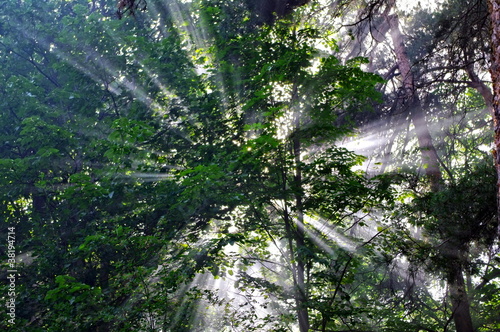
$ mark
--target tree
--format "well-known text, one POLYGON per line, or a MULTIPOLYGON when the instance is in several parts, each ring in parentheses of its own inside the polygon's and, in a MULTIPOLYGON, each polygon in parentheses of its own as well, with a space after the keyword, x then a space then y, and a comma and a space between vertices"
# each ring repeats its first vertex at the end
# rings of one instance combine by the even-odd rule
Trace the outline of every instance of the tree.
MULTIPOLYGON (((305 186, 314 186, 326 193, 334 187, 332 182, 328 188, 314 185, 316 179, 312 176, 314 167, 322 168, 326 178, 330 169, 342 166, 341 155, 346 152, 332 150, 316 161, 313 157, 305 164, 301 154, 306 153, 305 147, 315 143, 331 140, 345 132, 339 120, 351 110, 356 108, 364 98, 376 95, 373 86, 380 79, 359 70, 360 59, 355 59, 343 67, 333 56, 326 56, 322 59, 317 73, 312 75, 309 71, 316 52, 312 44, 319 37, 314 29, 300 26, 298 22, 278 21, 271 27, 265 28, 256 36, 228 36, 226 30, 220 32, 225 38, 221 40, 216 34, 215 44, 222 58, 216 58, 222 65, 226 61, 235 64, 236 70, 242 67, 243 85, 229 81, 226 91, 236 91, 227 97, 237 105, 243 104, 246 113, 245 117, 254 120, 247 127, 254 139, 244 141, 243 156, 238 158, 243 162, 243 170, 234 169, 245 176, 249 171, 252 177, 241 184, 242 189, 256 197, 248 200, 255 206, 248 211, 252 225, 259 220, 268 220, 273 226, 271 232, 264 223, 265 237, 286 238, 286 263, 290 269, 293 297, 301 331, 309 330, 309 320, 310 284, 307 276, 310 272, 312 261, 303 253, 315 245, 306 238, 305 212, 319 208, 319 204, 328 211, 326 203, 315 203, 305 186), (276 224, 265 212, 270 206, 281 223, 276 224), (253 183, 258 184, 259 188, 247 187, 253 183), (316 166, 304 169, 309 162, 316 166), (234 85, 239 86, 241 90, 232 90, 234 85), (271 93, 276 89, 281 89, 279 93, 271 93), (280 122, 282 129, 275 126, 280 122), (245 93, 241 99, 241 91, 245 93)), ((218 26, 225 26, 225 20, 233 20, 234 16, 220 11, 220 17, 210 17, 218 26)), ((363 188, 362 179, 349 172, 346 164, 345 176, 353 181, 352 190, 356 185, 363 188)), ((340 210, 357 201, 354 197, 336 205, 332 209, 340 210)), ((255 231, 254 226, 246 231, 247 226, 240 231, 244 234, 255 231)), ((225 75, 227 69, 234 70, 220 66, 218 71, 225 75)), ((350 197, 347 187, 342 192, 350 197)), ((213 13, 212 7, 206 7, 213 13)), ((332 215, 339 213, 330 211, 332 215)))
MULTIPOLYGON (((499 54, 498 50, 499 36, 499 29, 498 25, 499 15, 499 11, 500 11, 498 2, 494 1, 488 1, 488 7, 490 15, 491 26, 491 65, 490 69, 493 85, 493 100, 492 104, 495 136, 494 142, 495 146, 495 150, 494 157, 498 175, 498 179, 497 187, 500 183, 499 153, 500 139, 500 129, 498 124, 500 117, 499 104, 498 99, 500 95, 499 80, 499 70, 498 66, 499 62, 499 54)), ((497 206, 500 210, 500 192, 499 190, 497 201, 497 206)))
MULTIPOLYGON (((484 20, 476 19, 482 15, 480 2, 462 4, 458 9, 450 5, 451 10, 444 12, 440 21, 443 25, 436 29, 435 39, 428 42, 429 34, 424 31, 421 39, 415 38, 414 43, 407 48, 402 41, 402 36, 396 14, 390 15, 390 10, 395 5, 394 1, 388 4, 378 1, 372 1, 363 8, 358 23, 360 40, 358 45, 363 49, 363 44, 368 37, 378 41, 383 40, 384 36, 390 30, 397 66, 405 90, 394 95, 410 96, 408 104, 413 111, 412 120, 421 151, 424 157, 429 163, 424 162, 425 173, 431 178, 431 190, 437 193, 440 189, 442 177, 440 167, 444 168, 449 178, 454 182, 454 176, 451 169, 446 166, 436 152, 425 121, 425 117, 420 100, 431 100, 437 97, 417 90, 417 87, 429 89, 432 84, 453 83, 466 83, 478 90, 485 100, 486 105, 490 104, 490 95, 489 90, 476 73, 475 57, 479 57, 482 53, 475 55, 466 40, 470 40, 480 44, 482 34, 481 25, 484 20), (432 59, 442 59, 442 54, 437 51, 434 53, 428 52, 437 46, 442 50, 449 46, 449 57, 444 59, 452 64, 442 65, 443 61, 434 63, 432 59), (458 20, 457 24, 443 24, 446 22, 450 23, 450 15, 456 12, 463 13, 464 21, 458 20), (461 69, 469 78, 471 82, 449 79, 449 77, 455 77, 461 69), (471 20, 479 33, 475 32, 473 38, 464 31, 468 31, 471 20), (438 74, 425 83, 427 74, 434 71, 438 74), (443 46, 437 41, 446 39, 455 41, 443 46), (455 57, 457 49, 466 56, 461 59, 455 57), (411 63, 409 53, 413 58, 411 63), (442 69, 446 74, 440 73, 442 69), (446 76, 448 80, 442 80, 446 76), (381 16, 385 19, 383 23, 381 16)), ((450 282, 450 299, 453 304, 453 316, 457 330, 462 331, 469 331, 473 329, 469 306, 465 289, 465 284, 461 269, 465 266, 467 259, 462 256, 461 263, 455 264, 455 269, 449 269, 447 278, 450 282)), ((449 236, 443 246, 447 252, 461 253, 460 247, 451 245, 452 241, 449 236)), ((391 69, 386 77, 393 77, 391 69)), ((395 109, 400 109, 401 105, 396 104, 395 109)), ((426 25, 423 30, 427 30, 429 25, 426 25)), ((387 66, 382 69, 387 71, 387 66)), ((419 36, 417 31, 414 35, 419 36)))

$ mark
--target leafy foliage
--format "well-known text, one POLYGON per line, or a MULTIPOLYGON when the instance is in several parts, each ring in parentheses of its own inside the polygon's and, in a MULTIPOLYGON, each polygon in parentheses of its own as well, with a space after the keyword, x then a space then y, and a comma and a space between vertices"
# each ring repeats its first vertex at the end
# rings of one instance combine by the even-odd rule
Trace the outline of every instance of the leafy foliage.
MULTIPOLYGON (((422 192, 416 175, 402 172, 370 177, 358 169, 366 159, 340 146, 338 141, 350 135, 361 114, 373 111, 375 102, 382 102, 382 77, 362 70, 369 64, 365 58, 342 59, 332 31, 322 28, 313 13, 319 5, 293 1, 272 19, 254 4, 233 1, 201 0, 190 3, 150 1, 143 12, 144 1, 118 1, 119 16, 130 12, 132 17, 116 19, 116 1, 8 1, 2 6, 0 30, 1 95, 0 138, 1 232, 15 228, 17 264, 15 325, 1 312, 1 326, 13 331, 214 331, 287 331, 298 325, 319 331, 352 330, 408 331, 445 329, 451 311, 430 292, 431 282, 418 271, 421 266, 438 276, 451 259, 440 244, 444 240, 461 254, 454 258, 472 276, 484 279, 472 296, 480 329, 491 332, 496 326, 498 260, 491 254, 496 238, 489 167, 476 166, 482 155, 464 130, 476 128, 475 119, 455 126, 456 136, 442 136, 442 145, 451 146, 460 140, 463 149, 450 149, 449 167, 463 156, 469 163, 450 172, 449 185, 437 193, 422 192), (417 225, 425 236, 419 239, 408 230, 417 225)), ((479 105, 477 94, 470 91, 462 96, 456 110, 479 105)), ((0 297, 7 302, 9 285, 5 281, 0 288, 0 297)), ((434 94, 449 95, 444 85, 434 94)), ((1 252, 8 252, 5 242, 0 244, 1 252)))

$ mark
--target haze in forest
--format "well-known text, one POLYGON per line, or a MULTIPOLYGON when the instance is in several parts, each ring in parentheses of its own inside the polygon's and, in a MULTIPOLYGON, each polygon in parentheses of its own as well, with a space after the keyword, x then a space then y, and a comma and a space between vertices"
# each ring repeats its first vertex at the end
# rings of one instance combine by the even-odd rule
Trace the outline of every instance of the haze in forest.
POLYGON ((493 125, 500 87, 495 19, 500 13, 493 0, 394 1, 262 0, 118 0, 5 0, 0 15, 0 197, 2 270, 0 326, 7 331, 376 331, 422 331, 491 332, 500 330, 500 269, 496 151, 500 141, 500 126, 493 125))

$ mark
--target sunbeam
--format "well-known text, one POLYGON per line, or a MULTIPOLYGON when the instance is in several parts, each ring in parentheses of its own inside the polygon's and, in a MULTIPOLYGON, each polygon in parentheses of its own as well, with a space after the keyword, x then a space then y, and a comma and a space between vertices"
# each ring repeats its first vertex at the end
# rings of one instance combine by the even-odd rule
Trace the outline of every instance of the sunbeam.
MULTIPOLYGON (((332 225, 328 225, 328 221, 315 217, 305 216, 304 218, 306 223, 312 225, 315 230, 326 236, 337 245, 341 248, 345 250, 353 253, 357 251, 357 244, 352 240, 335 229, 332 225)), ((298 227, 304 229, 313 241, 329 253, 333 253, 333 249, 322 241, 322 240, 304 225, 297 223, 298 227)))

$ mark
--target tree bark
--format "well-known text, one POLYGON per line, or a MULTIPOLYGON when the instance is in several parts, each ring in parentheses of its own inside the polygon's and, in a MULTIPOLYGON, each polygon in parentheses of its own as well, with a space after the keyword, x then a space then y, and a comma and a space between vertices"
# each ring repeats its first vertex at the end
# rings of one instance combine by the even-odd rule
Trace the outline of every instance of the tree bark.
POLYGON ((490 15, 491 25, 491 63, 490 72, 492 80, 493 90, 493 100, 492 105, 494 129, 494 160, 497 173, 497 217, 500 222, 500 0, 488 0, 488 7, 490 15))
POLYGON ((303 191, 301 157, 302 148, 301 133, 301 113, 299 107, 296 105, 299 98, 298 93, 298 86, 295 81, 292 91, 290 109, 294 111, 293 128, 293 132, 291 136, 292 152, 294 160, 294 173, 293 182, 296 217, 296 224, 294 230, 294 239, 296 247, 296 282, 296 290, 295 297, 297 308, 299 327, 300 332, 308 332, 310 327, 307 303, 308 297, 307 291, 304 255, 302 249, 305 248, 304 212, 303 203, 303 191))
POLYGON ((309 322, 308 309, 306 305, 307 297, 307 293, 305 275, 305 264, 301 249, 305 247, 304 220, 302 198, 302 183, 301 160, 300 156, 301 150, 301 144, 299 132, 299 128, 297 128, 293 140, 293 152, 295 160, 295 174, 294 178, 295 186, 295 203, 297 211, 297 225, 295 235, 295 239, 297 251, 297 290, 296 294, 298 307, 297 309, 300 332, 305 332, 309 331, 309 322))
POLYGON ((399 18, 394 14, 389 16, 390 5, 384 14, 385 18, 388 23, 390 28, 390 32, 398 65, 402 79, 402 87, 404 91, 404 106, 409 110, 412 121, 414 125, 421 153, 422 162, 426 175, 430 181, 431 189, 434 193, 439 190, 442 178, 442 174, 440 168, 438 155, 432 142, 432 138, 429 130, 422 105, 414 84, 414 76, 411 69, 411 65, 407 55, 403 40, 404 38, 399 26, 399 18))
POLYGON ((461 267, 456 267, 452 273, 451 278, 452 278, 449 282, 450 293, 450 297, 452 305, 453 318, 457 332, 474 332, 470 311, 470 307, 465 285, 463 273, 461 267))

